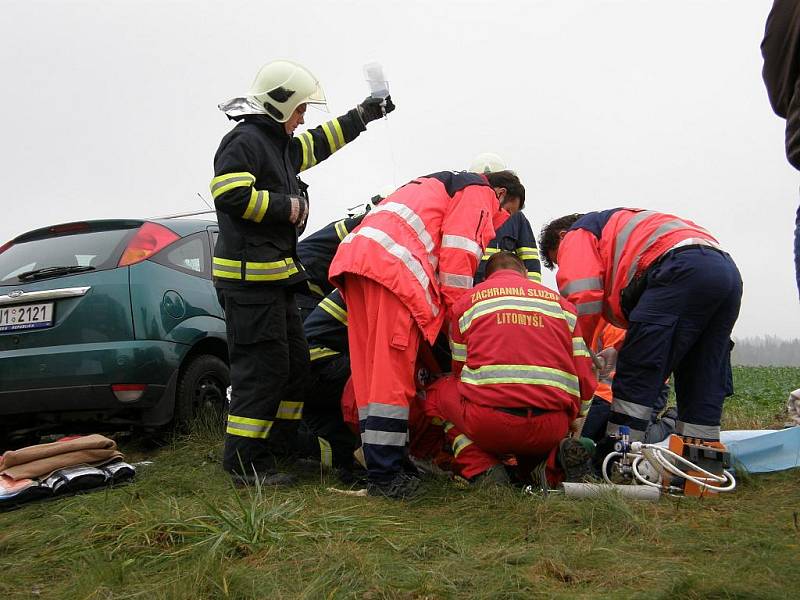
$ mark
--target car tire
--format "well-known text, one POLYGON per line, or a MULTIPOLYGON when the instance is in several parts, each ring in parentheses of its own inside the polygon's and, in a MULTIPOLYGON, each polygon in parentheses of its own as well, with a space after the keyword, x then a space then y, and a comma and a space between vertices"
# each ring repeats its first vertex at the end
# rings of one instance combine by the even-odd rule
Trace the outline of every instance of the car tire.
POLYGON ((229 367, 224 361, 215 355, 202 354, 192 358, 182 371, 177 388, 175 407, 174 420, 177 430, 187 430, 193 421, 200 420, 210 423, 218 423, 221 429, 223 417, 227 410, 226 390, 230 383, 229 367))

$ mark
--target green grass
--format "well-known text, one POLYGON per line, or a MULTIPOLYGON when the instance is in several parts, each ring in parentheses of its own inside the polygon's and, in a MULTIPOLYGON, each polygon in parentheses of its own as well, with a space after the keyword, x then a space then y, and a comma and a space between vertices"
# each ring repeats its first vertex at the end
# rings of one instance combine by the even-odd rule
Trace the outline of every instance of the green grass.
MULTIPOLYGON (((588 598, 602 596, 642 598, 782 598, 795 594, 800 570, 800 471, 745 478, 734 494, 714 500, 664 499, 656 504, 630 502, 613 495, 585 501, 525 496, 510 490, 465 490, 445 481, 426 481, 424 498, 410 503, 343 496, 326 491, 334 482, 312 477, 293 490, 276 492, 270 489, 233 490, 218 466, 221 445, 218 437, 201 429, 157 451, 147 453, 131 443, 127 449, 131 460, 151 459, 154 464, 142 467, 134 485, 29 506, 0 516, 0 598, 118 599, 127 598, 398 598, 588 598)), ((725 422, 728 427, 771 426, 783 423, 782 409, 788 390, 800 386, 800 369, 736 368, 737 395, 727 401, 725 422)))

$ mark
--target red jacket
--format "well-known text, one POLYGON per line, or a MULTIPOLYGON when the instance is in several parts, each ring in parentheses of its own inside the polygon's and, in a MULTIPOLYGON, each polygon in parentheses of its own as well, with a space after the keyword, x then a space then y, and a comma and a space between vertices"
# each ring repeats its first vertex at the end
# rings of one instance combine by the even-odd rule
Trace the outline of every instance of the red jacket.
POLYGON ((447 313, 461 295, 472 287, 474 274, 483 251, 495 235, 495 231, 508 217, 508 213, 500 208, 495 192, 482 175, 463 172, 442 172, 418 178, 400 188, 384 200, 364 218, 361 224, 343 239, 331 264, 329 274, 332 283, 341 289, 343 281, 342 275, 348 273, 372 279, 390 290, 406 304, 426 339, 433 344, 447 313))
POLYGON ((481 406, 522 408, 529 407, 565 411, 574 419, 581 411, 582 402, 587 408, 596 385, 590 356, 580 332, 574 307, 555 292, 515 271, 504 269, 495 272, 485 281, 474 288, 456 303, 450 327, 455 376, 459 378, 459 390, 464 398, 481 406))
POLYGON ((581 329, 588 344, 601 316, 614 325, 627 329, 627 322, 620 303, 622 290, 628 286, 636 275, 640 274, 662 255, 676 246, 699 243, 718 247, 718 243, 708 231, 690 221, 672 215, 639 209, 618 208, 600 212, 587 213, 574 223, 559 244, 556 261, 558 265, 557 282, 561 294, 577 307, 581 329))

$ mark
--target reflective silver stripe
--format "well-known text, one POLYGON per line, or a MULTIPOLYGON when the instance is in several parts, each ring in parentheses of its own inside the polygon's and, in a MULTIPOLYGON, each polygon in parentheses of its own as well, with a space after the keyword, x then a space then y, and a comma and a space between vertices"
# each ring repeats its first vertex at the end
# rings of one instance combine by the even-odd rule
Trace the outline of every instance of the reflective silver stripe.
POLYGON ((248 184, 252 184, 255 180, 255 178, 251 176, 243 176, 239 177, 233 177, 219 181, 211 187, 212 196, 216 190, 220 188, 228 185, 232 183, 243 182, 248 182, 248 184))
POLYGON ((301 144, 303 157, 300 169, 302 171, 315 166, 317 162, 314 150, 314 139, 310 132, 307 131, 297 136, 301 144))
POLYGON ((419 240, 425 248, 428 255, 428 260, 435 269, 438 262, 433 253, 435 245, 422 220, 411 208, 403 204, 396 202, 383 202, 371 210, 370 215, 385 212, 389 212, 395 214, 403 219, 415 232, 419 240))
POLYGON ((573 356, 578 356, 591 357, 588 349, 583 338, 573 338, 572 341, 573 356))
MULTIPOLYGON (((684 246, 691 245, 697 245, 706 246, 714 248, 718 250, 722 250, 721 246, 717 243, 711 240, 703 238, 687 238, 677 243, 667 250, 667 252, 671 251, 684 246)), ((697 227, 697 229, 701 230, 707 233, 703 228, 697 227)))
POLYGON ((616 274, 623 250, 631 233, 635 227, 643 221, 656 213, 653 211, 644 210, 637 213, 628 221, 614 240, 614 261, 612 266, 611 283, 616 282, 616 274))
MULTIPOLYGON (((632 264, 627 274, 626 283, 630 283, 637 272, 639 263, 642 256, 667 232, 679 229, 690 229, 698 231, 702 228, 696 228, 681 220, 674 220, 661 225, 648 239, 643 248, 632 264)), ((720 249, 719 245, 709 240, 702 238, 688 238, 677 243, 663 253, 689 245, 700 245, 720 249)))
POLYGON ((611 411, 616 413, 623 414, 646 421, 649 421, 652 413, 652 408, 614 397, 612 402, 611 411))
POLYGON ((683 422, 679 420, 676 423, 676 433, 683 436, 715 441, 720 439, 720 426, 701 425, 683 422))
POLYGON ((589 315, 596 314, 600 314, 602 311, 603 301, 594 301, 578 304, 576 304, 577 311, 579 316, 589 315))
MULTIPOLYGON (((629 427, 630 433, 629 431, 630 441, 643 441, 645 435, 645 431, 632 428, 629 427)), ((606 435, 610 436, 613 435, 620 435, 620 427, 622 426, 611 422, 608 422, 606 429, 606 435)))
POLYGON ((473 278, 474 277, 443 272, 439 272, 439 280, 442 285, 458 288, 469 289, 473 287, 473 278))
POLYGON ((213 270, 218 271, 229 273, 233 275, 241 276, 241 266, 235 267, 233 266, 221 265, 215 262, 213 264, 213 270))
POLYGON ((572 314, 573 313, 567 311, 563 311, 564 318, 566 319, 570 332, 573 333, 577 323, 577 319, 576 315, 572 314))
POLYGON ((695 229, 681 219, 674 219, 660 225, 649 237, 646 241, 636 257, 633 261, 626 276, 626 285, 631 281, 637 272, 639 263, 643 255, 647 253, 652 246, 666 233, 680 229, 695 229))
POLYGON ((407 432, 389 432, 373 430, 365 430, 361 436, 363 444, 390 446, 405 446, 408 436, 407 432))
POLYGON ((329 123, 336 146, 336 150, 340 149, 346 144, 340 124, 338 118, 329 122, 329 123))
POLYGON ((247 209, 242 217, 260 223, 265 215, 269 202, 269 195, 263 191, 252 190, 256 195, 256 201, 251 210, 247 209))
POLYGON ((320 449, 320 461, 322 466, 328 468, 332 467, 333 463, 332 450, 330 443, 322 437, 318 437, 318 441, 320 449))
POLYGON ((409 407, 377 403, 370 403, 369 406, 358 408, 359 420, 365 420, 368 416, 373 417, 391 418, 395 419, 408 420, 409 412, 409 407))
POLYGON ((451 339, 449 339, 452 357, 452 359, 458 361, 462 362, 466 362, 467 354, 467 345, 455 342, 451 339))
POLYGON ((452 248, 461 249, 472 254, 478 259, 482 256, 483 252, 478 243, 471 239, 463 236, 451 235, 444 235, 442 238, 441 248, 452 248))
POLYGON ((569 282, 559 290, 562 296, 567 296, 574 293, 591 290, 603 290, 603 280, 599 277, 587 277, 589 278, 576 279, 569 282))
POLYGON ((298 420, 302 419, 302 415, 304 403, 302 402, 297 402, 281 401, 275 415, 276 419, 287 420, 298 420))
POLYGON ((551 385, 576 396, 580 395, 578 377, 572 374, 552 368, 529 365, 487 365, 476 369, 471 369, 465 365, 462 371, 460 380, 464 383, 478 385, 515 383, 541 385, 551 385))
POLYGON ((551 317, 569 319, 558 302, 515 296, 502 296, 491 299, 480 301, 465 311, 459 320, 459 329, 462 334, 471 326, 473 320, 499 310, 507 309, 528 312, 537 312, 551 317))
POLYGON ((431 282, 422 265, 405 246, 400 245, 387 234, 382 231, 372 227, 363 227, 346 236, 342 243, 348 243, 358 236, 364 237, 372 240, 383 246, 385 250, 400 260, 409 270, 417 280, 424 291, 427 303, 434 316, 438 315, 440 310, 433 302, 429 288, 431 282))
POLYGON ((454 440, 452 444, 452 447, 455 458, 467 447, 473 443, 473 441, 463 434, 459 434, 454 440))
POLYGON ((344 220, 339 220, 341 221, 336 222, 334 226, 338 237, 341 242, 344 238, 349 233, 346 228, 344 220))

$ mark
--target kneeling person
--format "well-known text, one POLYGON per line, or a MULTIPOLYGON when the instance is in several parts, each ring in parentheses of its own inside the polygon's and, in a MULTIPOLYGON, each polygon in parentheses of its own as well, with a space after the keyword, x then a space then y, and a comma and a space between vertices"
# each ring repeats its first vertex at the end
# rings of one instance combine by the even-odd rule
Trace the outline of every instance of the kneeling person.
POLYGON ((588 455, 579 441, 570 438, 562 444, 572 424, 588 405, 596 386, 590 355, 577 325, 577 315, 573 306, 552 290, 527 278, 527 270, 518 256, 500 251, 487 264, 487 279, 464 295, 455 305, 450 330, 453 359, 453 376, 439 381, 427 390, 427 412, 446 421, 445 428, 455 456, 456 465, 465 478, 475 478, 500 465, 503 455, 515 454, 523 473, 529 473, 534 466, 546 461, 548 484, 555 485, 565 476, 557 461, 559 450, 569 478, 588 474, 588 455))

